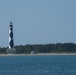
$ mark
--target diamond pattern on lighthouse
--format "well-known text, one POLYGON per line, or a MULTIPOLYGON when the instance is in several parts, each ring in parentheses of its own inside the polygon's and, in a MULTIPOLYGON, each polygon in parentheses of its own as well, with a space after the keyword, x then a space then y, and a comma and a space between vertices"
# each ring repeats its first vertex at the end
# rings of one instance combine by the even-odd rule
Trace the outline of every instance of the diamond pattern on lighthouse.
POLYGON ((10 22, 9 29, 9 48, 6 50, 7 54, 15 54, 16 52, 16 48, 15 50, 14 45, 13 32, 13 26, 12 22, 10 22))
POLYGON ((9 32, 11 33, 9 34, 11 39, 13 38, 13 32, 9 32))
POLYGON ((10 22, 9 31, 9 49, 14 48, 14 44, 13 35, 13 26, 12 22, 10 22))
POLYGON ((14 43, 12 39, 11 39, 9 43, 10 47, 13 48, 14 43))

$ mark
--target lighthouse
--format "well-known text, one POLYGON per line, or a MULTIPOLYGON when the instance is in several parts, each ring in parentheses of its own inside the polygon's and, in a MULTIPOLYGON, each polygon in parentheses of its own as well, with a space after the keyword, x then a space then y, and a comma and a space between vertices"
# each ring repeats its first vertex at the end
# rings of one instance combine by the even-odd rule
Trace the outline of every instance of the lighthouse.
POLYGON ((10 22, 9 29, 9 48, 7 49, 7 53, 10 54, 15 54, 16 53, 16 49, 14 47, 14 42, 13 29, 13 24, 14 23, 10 22))

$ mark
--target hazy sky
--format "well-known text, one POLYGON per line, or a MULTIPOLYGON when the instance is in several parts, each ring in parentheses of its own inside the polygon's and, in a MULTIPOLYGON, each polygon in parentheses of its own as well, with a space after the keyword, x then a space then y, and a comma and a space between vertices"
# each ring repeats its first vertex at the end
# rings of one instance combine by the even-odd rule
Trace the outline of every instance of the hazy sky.
POLYGON ((19 45, 23 44, 21 45, 32 44, 39 44, 56 43, 64 43, 69 42, 76 43, 76 0, 0 0, 0 47, 7 47, 8 45, 8 39, 9 25, 10 21, 12 21, 14 26, 14 35, 15 45, 19 45))

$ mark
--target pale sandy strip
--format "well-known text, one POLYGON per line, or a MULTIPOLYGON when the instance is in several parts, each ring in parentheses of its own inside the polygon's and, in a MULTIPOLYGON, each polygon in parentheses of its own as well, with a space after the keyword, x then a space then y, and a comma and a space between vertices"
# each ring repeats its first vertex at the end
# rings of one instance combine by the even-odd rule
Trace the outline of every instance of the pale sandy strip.
POLYGON ((76 53, 38 53, 36 54, 0 54, 0 56, 27 56, 40 55, 76 55, 76 53))

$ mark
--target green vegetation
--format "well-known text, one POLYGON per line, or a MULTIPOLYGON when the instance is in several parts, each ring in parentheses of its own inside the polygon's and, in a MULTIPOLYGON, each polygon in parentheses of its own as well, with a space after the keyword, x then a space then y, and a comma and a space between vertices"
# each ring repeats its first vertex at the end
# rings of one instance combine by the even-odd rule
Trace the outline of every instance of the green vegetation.
MULTIPOLYGON (((76 44, 74 43, 57 43, 55 44, 40 44, 28 45, 30 44, 24 45, 16 46, 15 45, 16 51, 18 54, 25 53, 25 54, 28 53, 32 53, 30 52, 34 50, 36 53, 75 53, 76 51, 76 44)), ((0 53, 6 53, 6 49, 8 48, 0 48, 0 53)))

